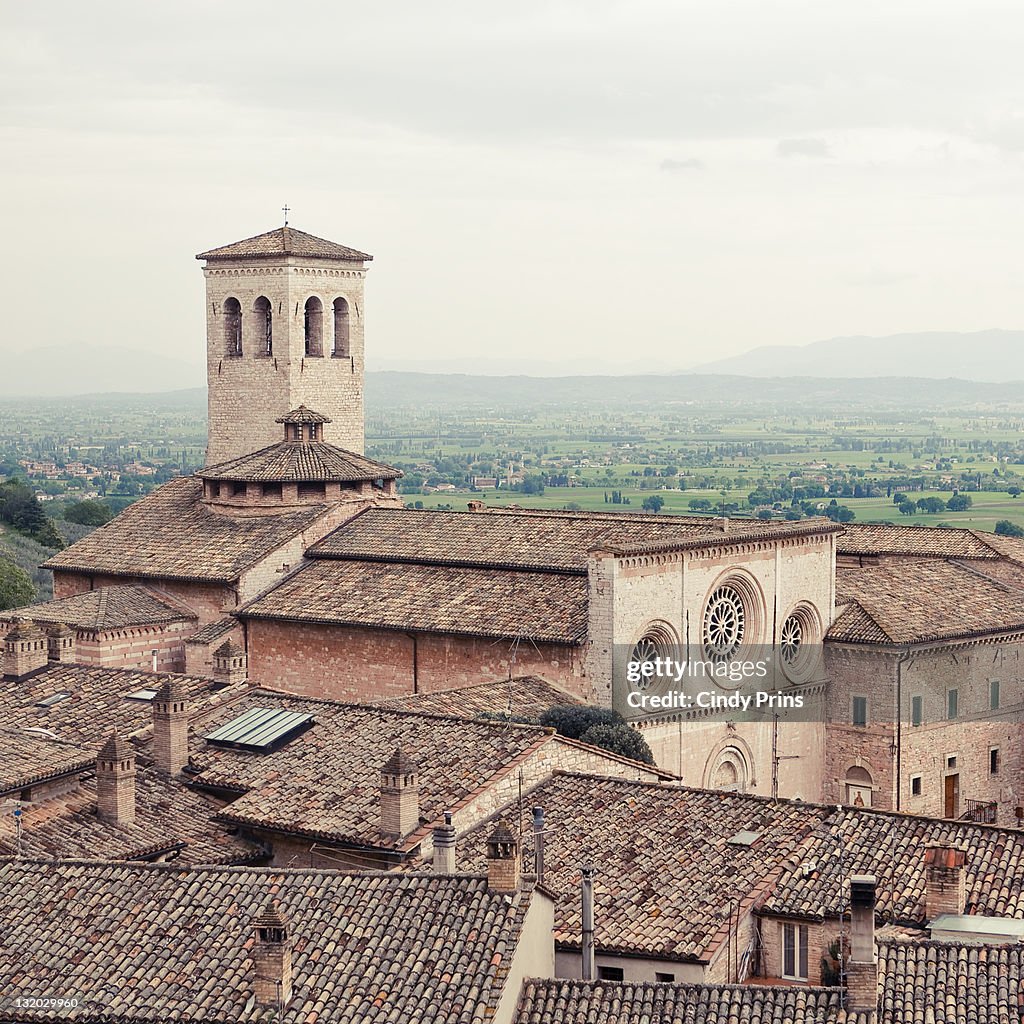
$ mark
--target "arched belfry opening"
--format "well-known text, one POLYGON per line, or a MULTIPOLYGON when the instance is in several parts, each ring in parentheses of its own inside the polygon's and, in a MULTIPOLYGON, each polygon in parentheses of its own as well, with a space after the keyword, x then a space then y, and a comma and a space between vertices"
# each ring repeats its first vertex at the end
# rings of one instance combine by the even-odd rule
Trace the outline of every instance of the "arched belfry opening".
POLYGON ((225 352, 228 357, 240 357, 242 353, 242 314, 240 302, 232 296, 224 300, 223 308, 225 339, 225 352))
POLYGON ((347 300, 343 297, 338 297, 333 301, 334 324, 334 343, 332 353, 333 357, 350 358, 349 305, 347 300))
POLYGON ((305 303, 304 325, 305 351, 305 356, 323 356, 323 304, 317 296, 311 296, 305 303))
POLYGON ((256 343, 258 347, 258 352, 262 355, 273 356, 273 319, 271 302, 264 296, 259 296, 254 303, 254 316, 256 331, 256 343))

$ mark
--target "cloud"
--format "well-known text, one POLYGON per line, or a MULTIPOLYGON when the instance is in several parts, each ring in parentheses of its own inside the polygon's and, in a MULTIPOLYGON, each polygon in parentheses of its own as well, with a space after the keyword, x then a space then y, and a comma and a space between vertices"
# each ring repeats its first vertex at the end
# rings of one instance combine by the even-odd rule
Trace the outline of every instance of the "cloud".
POLYGON ((778 156, 785 158, 796 156, 802 156, 812 158, 828 158, 831 154, 830 149, 826 141, 821 138, 792 138, 779 140, 776 151, 778 156))
POLYGON ((672 173, 677 173, 694 170, 703 170, 706 166, 702 160, 695 158, 691 158, 682 160, 667 158, 660 163, 660 169, 665 172, 672 173))

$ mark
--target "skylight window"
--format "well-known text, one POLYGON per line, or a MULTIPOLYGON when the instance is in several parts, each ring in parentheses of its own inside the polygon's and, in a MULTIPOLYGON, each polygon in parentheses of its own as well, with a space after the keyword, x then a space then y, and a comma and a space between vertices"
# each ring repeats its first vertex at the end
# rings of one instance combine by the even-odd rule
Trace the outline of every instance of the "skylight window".
POLYGON ((761 836, 761 832, 749 830, 740 830, 727 841, 730 845, 745 846, 751 846, 761 836))
POLYGON ((157 690, 144 688, 127 695, 125 699, 139 701, 152 701, 157 694, 157 690))
POLYGON ((34 706, 42 708, 50 708, 70 698, 71 694, 67 692, 57 692, 36 702, 34 706))
POLYGON ((278 748, 315 724, 311 715, 305 713, 271 708, 252 708, 204 737, 212 745, 265 753, 278 748))

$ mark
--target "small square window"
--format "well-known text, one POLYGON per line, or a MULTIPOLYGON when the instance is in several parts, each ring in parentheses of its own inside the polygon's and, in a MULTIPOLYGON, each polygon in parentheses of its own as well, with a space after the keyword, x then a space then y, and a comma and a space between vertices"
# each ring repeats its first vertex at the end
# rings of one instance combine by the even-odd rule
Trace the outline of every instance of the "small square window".
POLYGON ((608 981, 616 981, 620 982, 624 980, 624 970, 621 968, 599 965, 597 968, 598 979, 608 981))
POLYGON ((990 680, 989 689, 990 687, 990 710, 998 710, 1000 706, 1000 680, 990 680))
POLYGON ((912 725, 916 727, 922 725, 923 721, 923 696, 912 696, 912 713, 911 717, 912 725))
POLYGON ((916 796, 920 796, 922 793, 922 776, 919 775, 915 775, 910 777, 911 791, 911 795, 916 796))
POLYGON ((860 696, 854 696, 852 699, 852 724, 856 727, 866 727, 868 718, 868 702, 866 697, 860 696))
POLYGON ((999 773, 1000 763, 1000 752, 999 748, 990 748, 989 753, 989 771, 991 775, 996 775, 999 773))
POLYGON ((947 720, 955 720, 958 716, 958 689, 954 689, 947 690, 947 720))
POLYGON ((670 983, 675 981, 675 974, 663 972, 655 972, 655 979, 657 982, 670 983))
POLYGON ((946 759, 946 764, 948 769, 952 769, 956 768, 957 764, 957 755, 949 755, 946 759))

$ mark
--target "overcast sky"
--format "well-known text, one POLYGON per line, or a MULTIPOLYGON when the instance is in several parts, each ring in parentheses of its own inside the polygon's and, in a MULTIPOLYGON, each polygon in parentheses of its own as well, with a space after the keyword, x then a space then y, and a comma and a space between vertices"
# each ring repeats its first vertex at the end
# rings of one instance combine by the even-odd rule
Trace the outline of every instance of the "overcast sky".
POLYGON ((615 0, 484 2, 138 2, 1 0, 0 91, 6 242, 2 252, 5 308, 0 354, 25 345, 114 345, 201 358, 204 343, 203 278, 194 253, 276 227, 287 201, 293 226, 375 254, 367 285, 367 354, 371 366, 473 358, 547 361, 681 368, 764 344, 801 344, 836 335, 1021 327, 1024 220, 1024 9, 1018 0, 615 0))

